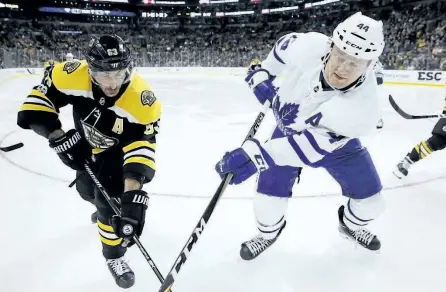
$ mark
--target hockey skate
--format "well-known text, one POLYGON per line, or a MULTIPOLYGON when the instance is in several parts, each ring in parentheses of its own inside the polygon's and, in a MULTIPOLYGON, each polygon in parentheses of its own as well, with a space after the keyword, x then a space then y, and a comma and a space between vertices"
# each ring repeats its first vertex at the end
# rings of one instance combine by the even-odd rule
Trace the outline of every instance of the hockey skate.
POLYGON ((359 244, 365 248, 373 251, 377 251, 381 248, 381 244, 377 236, 373 234, 369 231, 363 228, 356 230, 352 230, 347 227, 343 220, 344 214, 344 206, 341 206, 338 211, 339 225, 339 231, 341 235, 347 239, 354 241, 359 244))
POLYGON ((408 170, 413 163, 410 159, 410 158, 406 156, 402 161, 397 164, 396 168, 393 172, 394 175, 400 179, 408 175, 408 170))
POLYGON ((377 122, 376 128, 379 129, 383 128, 383 119, 381 119, 383 118, 379 119, 378 124, 377 122))
POLYGON ((273 239, 267 239, 265 238, 260 234, 249 240, 241 244, 240 255, 242 259, 247 260, 251 260, 257 257, 273 244, 277 239, 286 225, 286 221, 284 221, 284 223, 277 234, 273 239))
POLYGON ((131 287, 134 285, 135 281, 135 276, 133 271, 132 271, 124 257, 120 257, 122 258, 113 259, 109 259, 106 261, 109 269, 115 279, 117 285, 122 288, 126 289, 131 287))

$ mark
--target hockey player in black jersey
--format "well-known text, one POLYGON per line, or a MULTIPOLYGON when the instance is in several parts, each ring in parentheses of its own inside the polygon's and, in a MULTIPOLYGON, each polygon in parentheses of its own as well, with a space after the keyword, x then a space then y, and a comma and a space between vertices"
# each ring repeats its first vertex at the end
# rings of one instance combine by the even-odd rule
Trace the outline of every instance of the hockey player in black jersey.
MULTIPOLYGON (((432 130, 432 136, 427 139, 422 141, 414 146, 408 154, 397 164, 396 168, 393 172, 395 176, 401 179, 408 175, 410 167, 417 162, 425 158, 434 152, 440 150, 444 149, 446 146, 446 118, 440 118, 432 130)), ((446 114, 446 106, 443 111, 443 114, 446 114)))
POLYGON ((124 257, 128 246, 132 246, 132 241, 124 247, 123 243, 142 233, 148 204, 148 195, 141 187, 153 179, 155 171, 155 162, 154 158, 161 106, 148 84, 134 71, 130 49, 121 38, 115 35, 107 35, 97 38, 92 38, 85 53, 86 61, 74 61, 57 64, 48 68, 41 83, 33 88, 20 109, 18 116, 18 125, 25 129, 30 129, 49 140, 49 145, 57 154, 64 164, 77 171, 77 190, 84 199, 95 204, 97 211, 97 223, 104 256, 109 269, 120 287, 128 288, 134 285, 135 276, 124 257), (89 161, 99 180, 111 196, 120 199, 122 217, 117 217, 85 172, 83 165, 86 160, 89 161), (75 128, 67 131, 63 128, 58 115, 60 108, 72 104, 75 128), (124 231, 124 225, 133 227, 124 231))
MULTIPOLYGON (((415 163, 425 158, 434 152, 440 150, 444 149, 446 146, 446 118, 440 118, 435 125, 432 131, 432 136, 414 146, 408 154, 397 165, 395 170, 393 171, 394 175, 401 179, 408 175, 408 171, 411 166, 415 163)), ((445 103, 442 114, 446 114, 446 93, 445 96, 445 103)))

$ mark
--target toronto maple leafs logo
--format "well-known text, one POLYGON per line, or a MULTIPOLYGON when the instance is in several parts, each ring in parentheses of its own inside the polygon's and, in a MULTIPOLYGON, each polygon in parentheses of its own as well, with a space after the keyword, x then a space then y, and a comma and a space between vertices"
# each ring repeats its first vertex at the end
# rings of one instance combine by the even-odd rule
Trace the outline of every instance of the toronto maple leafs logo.
POLYGON ((281 107, 280 97, 277 96, 273 104, 273 111, 275 119, 279 128, 285 136, 293 135, 298 133, 298 132, 286 126, 293 124, 296 118, 299 111, 299 104, 293 103, 289 103, 285 102, 281 107))

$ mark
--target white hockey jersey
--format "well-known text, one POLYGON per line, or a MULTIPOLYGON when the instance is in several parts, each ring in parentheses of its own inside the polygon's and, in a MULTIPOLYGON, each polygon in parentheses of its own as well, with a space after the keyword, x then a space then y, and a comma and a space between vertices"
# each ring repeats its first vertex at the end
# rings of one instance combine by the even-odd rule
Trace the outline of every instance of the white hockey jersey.
MULTIPOLYGON (((262 68, 268 70, 271 75, 284 77, 272 106, 278 128, 283 132, 282 137, 275 137, 260 145, 278 165, 286 165, 298 167, 312 166, 330 153, 342 147, 351 139, 366 135, 375 129, 376 122, 379 118, 379 107, 377 95, 377 84, 371 70, 362 84, 348 91, 328 90, 322 88, 322 81, 323 60, 326 54, 329 40, 327 36, 317 33, 291 33, 279 39, 266 59, 262 63, 262 68)), ((263 155, 254 143, 245 143, 243 147, 254 162, 256 155, 263 155)))

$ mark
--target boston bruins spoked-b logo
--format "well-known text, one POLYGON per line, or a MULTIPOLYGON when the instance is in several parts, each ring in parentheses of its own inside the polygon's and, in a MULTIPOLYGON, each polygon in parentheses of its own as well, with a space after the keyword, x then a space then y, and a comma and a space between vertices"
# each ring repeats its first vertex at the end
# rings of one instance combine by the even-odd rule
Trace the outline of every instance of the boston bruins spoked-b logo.
POLYGON ((108 136, 102 133, 95 127, 97 124, 101 116, 101 113, 99 109, 95 108, 85 119, 81 120, 81 122, 85 135, 86 139, 92 147, 100 149, 108 149, 112 147, 118 143, 118 139, 108 136))
POLYGON ((152 106, 153 104, 156 100, 156 98, 153 92, 148 90, 144 90, 141 94, 141 103, 144 105, 152 106))
POLYGON ((76 61, 71 61, 64 63, 63 71, 67 72, 67 74, 69 74, 73 73, 76 69, 80 67, 81 63, 82 62, 76 61))

